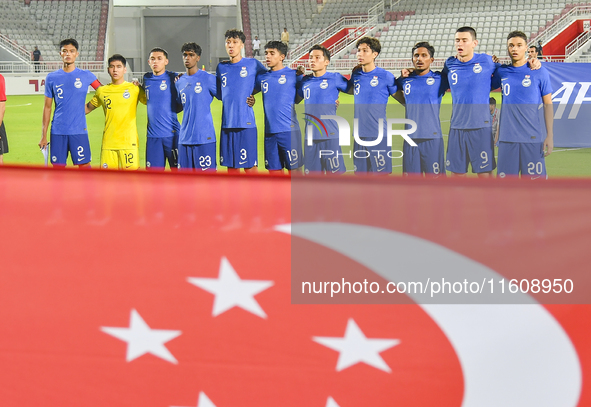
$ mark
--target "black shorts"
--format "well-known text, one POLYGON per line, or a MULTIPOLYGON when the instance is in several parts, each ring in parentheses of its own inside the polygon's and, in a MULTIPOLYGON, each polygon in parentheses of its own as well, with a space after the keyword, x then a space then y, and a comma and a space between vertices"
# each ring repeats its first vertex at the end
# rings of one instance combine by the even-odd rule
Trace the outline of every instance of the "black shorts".
POLYGON ((8 153, 9 151, 6 133, 6 132, 4 124, 3 122, 0 126, 0 155, 2 155, 8 153))

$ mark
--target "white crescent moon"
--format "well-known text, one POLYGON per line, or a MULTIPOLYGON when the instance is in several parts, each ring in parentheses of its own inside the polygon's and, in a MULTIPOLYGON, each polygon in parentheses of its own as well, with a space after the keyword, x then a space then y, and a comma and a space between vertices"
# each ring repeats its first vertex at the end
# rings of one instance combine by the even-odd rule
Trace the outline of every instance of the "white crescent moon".
MULTIPOLYGON (((489 304, 426 304, 427 296, 408 294, 439 326, 446 335, 458 356, 464 376, 464 394, 462 407, 576 407, 581 393, 582 373, 576 350, 565 331, 546 309, 529 296, 512 297, 511 301, 519 304, 491 304, 493 297, 488 297, 489 304)), ((276 230, 311 241, 334 250, 372 270, 387 280, 395 282, 426 281, 426 277, 435 275, 454 281, 462 281, 465 276, 470 282, 504 278, 492 269, 442 246, 420 238, 391 230, 361 225, 337 223, 297 223, 277 226, 276 230)))

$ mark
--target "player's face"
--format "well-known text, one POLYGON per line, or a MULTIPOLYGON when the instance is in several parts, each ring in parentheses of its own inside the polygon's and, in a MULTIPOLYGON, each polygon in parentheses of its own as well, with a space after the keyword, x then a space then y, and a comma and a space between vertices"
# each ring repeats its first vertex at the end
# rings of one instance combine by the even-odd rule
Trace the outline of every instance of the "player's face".
POLYGON ((507 44, 507 48, 509 55, 513 61, 519 61, 524 59, 527 50, 527 46, 526 41, 521 38, 515 37, 508 40, 507 44))
POLYGON ((277 49, 270 48, 265 50, 266 64, 268 67, 272 69, 280 65, 283 60, 284 60, 285 56, 286 55, 281 54, 277 49))
POLYGON ((164 53, 160 52, 151 52, 150 56, 148 61, 153 73, 158 74, 162 73, 165 69, 169 62, 164 53))
POLYGON ((457 52, 460 57, 464 57, 472 55, 476 46, 478 45, 478 41, 472 38, 472 35, 468 32, 457 32, 455 35, 455 47, 457 52))
POLYGON ((424 71, 430 69, 431 64, 434 60, 430 55, 429 51, 424 47, 420 47, 415 50, 413 54, 413 58, 412 59, 414 68, 418 71, 424 71))
POLYGON ((309 56, 309 63, 310 69, 314 72, 321 71, 325 69, 329 65, 329 61, 325 58, 324 53, 320 50, 313 50, 309 56))
POLYGON ((195 67, 200 58, 194 51, 184 51, 182 55, 184 64, 187 69, 191 69, 195 67))
POLYGON ((535 48, 531 48, 529 49, 528 50, 528 57, 531 58, 537 58, 538 54, 537 55, 537 50, 535 48))
POLYGON ((379 53, 372 51, 368 44, 360 44, 357 51, 357 60, 360 65, 365 65, 373 63, 378 55, 378 54, 379 53))
POLYGON ((228 54, 231 58, 235 57, 239 55, 244 45, 240 39, 238 38, 227 38, 225 44, 226 50, 228 54))
POLYGON ((73 45, 69 44, 63 46, 60 51, 60 55, 64 63, 69 64, 74 63, 79 54, 77 49, 73 46, 73 45))
POLYGON ((111 78, 114 81, 118 80, 123 78, 125 73, 126 73, 126 68, 121 61, 114 61, 109 64, 108 71, 111 78))
POLYGON ((494 113, 495 105, 491 104, 489 106, 491 115, 494 113))

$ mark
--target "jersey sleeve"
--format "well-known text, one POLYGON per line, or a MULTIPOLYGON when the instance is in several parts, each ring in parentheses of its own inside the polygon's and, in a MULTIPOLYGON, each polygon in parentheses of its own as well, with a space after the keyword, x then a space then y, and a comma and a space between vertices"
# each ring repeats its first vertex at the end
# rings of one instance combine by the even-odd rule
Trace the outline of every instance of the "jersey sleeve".
POLYGON ((395 77, 392 73, 388 72, 388 89, 389 95, 393 95, 397 92, 398 88, 397 81, 395 77))
POLYGON ((100 106, 101 102, 100 95, 100 91, 97 90, 97 91, 94 96, 91 100, 90 102, 95 108, 100 106))
POLYGON ((261 76, 260 74, 256 76, 255 82, 255 86, 254 91, 256 92, 260 92, 261 90, 261 76))
POLYGON ((296 80, 296 93, 298 97, 304 98, 303 88, 304 82, 304 75, 302 75, 299 80, 296 80))
POLYGON ((221 83, 220 68, 219 70, 220 64, 218 64, 218 65, 216 68, 216 97, 220 100, 222 100, 222 90, 221 83))
POLYGON ((497 68, 493 74, 491 82, 491 90, 497 89, 501 87, 501 77, 498 66, 497 68))
POLYGON ((543 67, 541 69, 540 88, 542 97, 543 96, 547 95, 552 93, 552 87, 548 71, 543 67))
POLYGON ((3 76, 1 74, 0 76, 0 102, 5 102, 7 98, 6 97, 5 80, 3 76))
POLYGON ((450 87, 449 88, 449 83, 447 75, 445 75, 441 72, 437 72, 440 76, 440 83, 439 96, 442 97, 450 87))
POLYGON ((337 81, 336 86, 339 91, 346 93, 348 90, 350 85, 349 80, 348 80, 341 74, 337 74, 337 81))
POLYGON ((256 72, 257 76, 263 74, 267 72, 267 68, 257 59, 255 59, 256 63, 256 72))
POLYGON ((141 86, 137 86, 138 90, 138 101, 145 105, 147 104, 147 100, 145 91, 143 87, 141 86))
POLYGON ((216 76, 212 75, 213 74, 208 74, 208 81, 209 91, 211 95, 211 96, 216 98, 221 101, 221 95, 222 94, 218 93, 218 88, 216 82, 216 76))
POLYGON ((46 78, 45 85, 45 96, 51 98, 55 97, 54 96, 53 93, 53 88, 51 78, 49 74, 46 78))
POLYGON ((92 86, 95 90, 101 85, 97 78, 95 74, 89 71, 86 71, 88 83, 92 86))

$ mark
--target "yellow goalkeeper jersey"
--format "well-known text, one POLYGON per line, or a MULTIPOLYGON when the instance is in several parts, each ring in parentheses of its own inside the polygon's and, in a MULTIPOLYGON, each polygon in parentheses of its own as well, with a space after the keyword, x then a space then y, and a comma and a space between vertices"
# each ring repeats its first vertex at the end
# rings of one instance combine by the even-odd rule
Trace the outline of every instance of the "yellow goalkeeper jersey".
POLYGON ((103 135, 102 148, 112 150, 137 148, 139 144, 136 118, 138 99, 144 103, 145 97, 143 90, 129 82, 124 82, 119 85, 110 84, 99 87, 90 103, 96 107, 102 106, 105 116, 105 126, 103 135))

